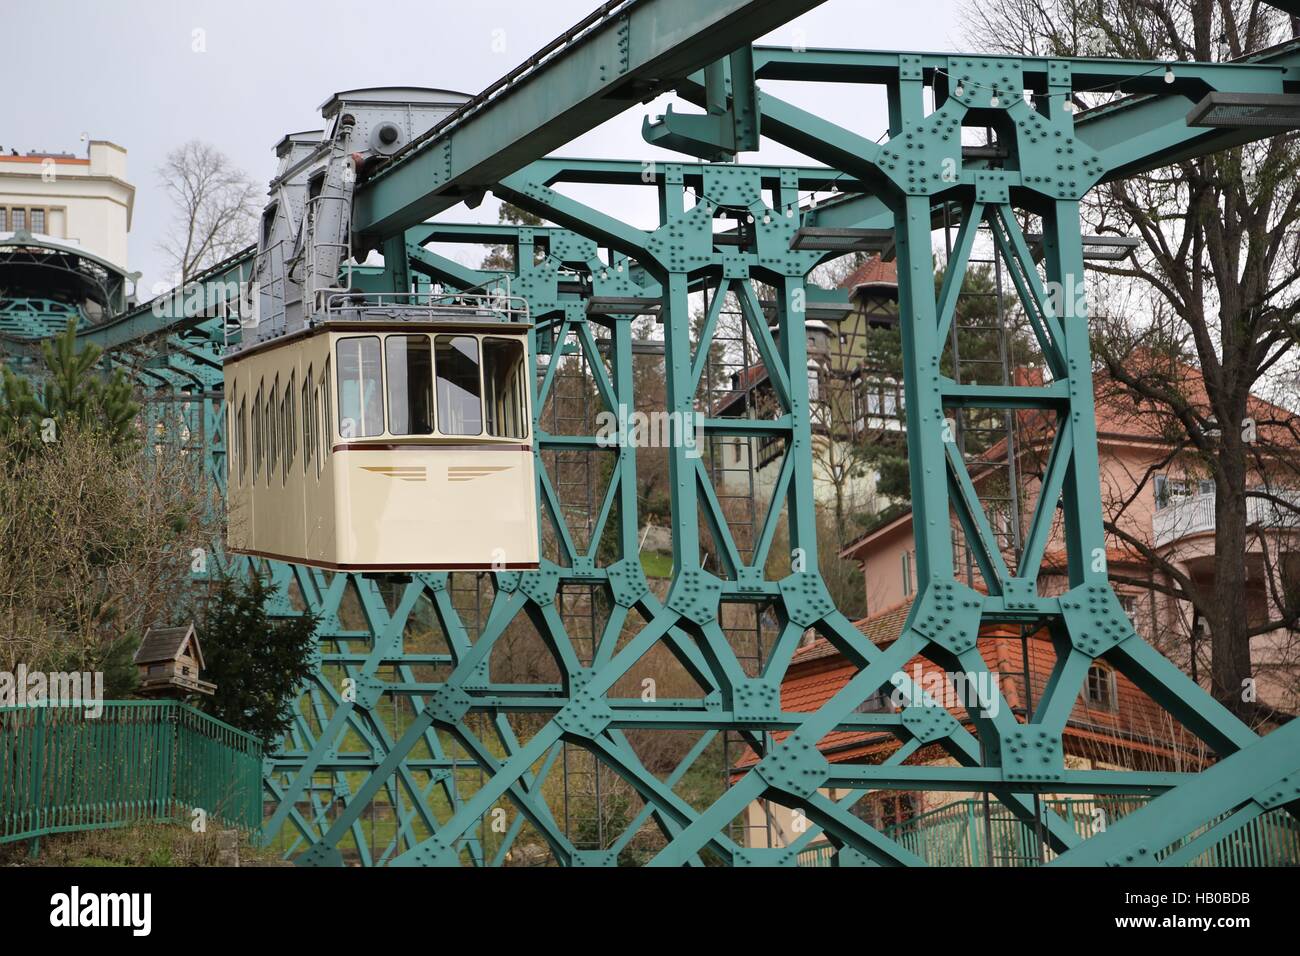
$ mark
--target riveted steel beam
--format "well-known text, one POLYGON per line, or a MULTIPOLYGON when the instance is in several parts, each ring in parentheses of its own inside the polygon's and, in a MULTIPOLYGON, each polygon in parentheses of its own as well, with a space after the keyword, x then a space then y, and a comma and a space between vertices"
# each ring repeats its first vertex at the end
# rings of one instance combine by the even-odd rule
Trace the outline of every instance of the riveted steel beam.
POLYGON ((818 4, 822 0, 717 0, 708 4, 688 4, 667 0, 637 0, 603 6, 597 20, 564 36, 529 60, 524 71, 483 98, 476 98, 388 168, 357 189, 352 226, 367 245, 401 231, 483 189, 626 109, 671 87, 673 81, 727 55, 818 4))

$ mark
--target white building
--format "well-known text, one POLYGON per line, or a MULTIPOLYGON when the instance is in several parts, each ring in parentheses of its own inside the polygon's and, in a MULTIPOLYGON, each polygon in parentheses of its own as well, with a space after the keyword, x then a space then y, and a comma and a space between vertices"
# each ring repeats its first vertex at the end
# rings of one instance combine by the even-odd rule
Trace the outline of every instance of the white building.
POLYGON ((19 155, 15 149, 0 149, 0 242, 10 238, 17 232, 26 231, 36 240, 79 250, 103 260, 125 272, 128 264, 128 233, 131 226, 135 189, 126 179, 126 150, 110 142, 93 140, 88 143, 87 157, 36 152, 19 155))

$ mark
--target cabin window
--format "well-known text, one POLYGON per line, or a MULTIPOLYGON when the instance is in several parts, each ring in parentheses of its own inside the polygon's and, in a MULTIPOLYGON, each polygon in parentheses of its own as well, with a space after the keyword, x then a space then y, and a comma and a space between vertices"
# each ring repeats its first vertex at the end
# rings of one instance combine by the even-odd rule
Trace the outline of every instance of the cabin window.
POLYGON ((314 413, 311 401, 313 380, 311 367, 309 365, 301 390, 301 402, 304 474, 308 472, 310 462, 313 456, 312 426, 314 417, 314 413))
POLYGON ((438 335, 435 340, 436 358, 438 431, 447 435, 477 435, 482 433, 482 421, 478 345, 478 341, 474 336, 454 335, 438 335))
POLYGON ((483 354, 485 403, 488 432, 494 436, 521 439, 527 437, 527 381, 523 345, 519 340, 489 337, 483 341, 483 354))
POLYGON ((252 479, 254 484, 261 472, 264 453, 263 438, 263 425, 261 412, 262 404, 262 387, 260 383, 254 402, 252 414, 253 450, 253 474, 252 479))
POLYGON ((324 407, 321 400, 323 395, 328 401, 328 380, 317 383, 313 395, 313 415, 312 419, 313 435, 313 445, 319 449, 316 457, 317 469, 318 479, 323 471, 323 460, 329 448, 328 416, 317 419, 324 407), (323 442, 323 446, 317 446, 318 434, 323 442))
POLYGON ((268 465, 266 473, 266 482, 270 484, 278 468, 279 458, 279 432, 277 410, 278 376, 268 393, 265 409, 268 451, 268 465))
POLYGON ((283 478, 286 482, 292 465, 296 451, 296 430, 294 400, 294 376, 291 372, 289 382, 286 386, 281 403, 282 426, 281 431, 283 438, 283 478))
POLYGON ((385 340, 385 351, 388 392, 388 431, 394 435, 425 435, 433 433, 432 356, 428 335, 388 335, 385 340))
POLYGON ((227 438, 227 454, 226 458, 227 470, 227 485, 234 485, 238 471, 238 451, 235 436, 237 417, 237 407, 232 393, 226 407, 226 415, 227 419, 225 431, 227 438))
POLYGON ((381 435, 384 430, 383 397, 380 341, 378 336, 342 338, 338 344, 339 433, 342 438, 347 439, 381 435))
POLYGON ((324 371, 320 384, 321 393, 324 401, 323 416, 321 420, 322 436, 322 457, 327 456, 332 450, 332 443, 330 426, 333 421, 333 398, 331 388, 332 381, 331 376, 331 360, 327 357, 324 371))
POLYGON ((247 432, 246 409, 246 398, 240 398, 239 409, 237 417, 235 438, 238 463, 239 485, 243 485, 247 470, 247 432))

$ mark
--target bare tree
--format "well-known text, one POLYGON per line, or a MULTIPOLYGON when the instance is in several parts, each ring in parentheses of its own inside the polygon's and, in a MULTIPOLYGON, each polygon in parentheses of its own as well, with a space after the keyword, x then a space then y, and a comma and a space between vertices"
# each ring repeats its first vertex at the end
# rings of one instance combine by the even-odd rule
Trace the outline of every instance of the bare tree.
POLYGON ((199 140, 190 140, 170 152, 157 172, 162 186, 172 201, 175 218, 171 231, 158 246, 169 258, 182 286, 204 269, 230 256, 255 241, 258 212, 258 190, 247 174, 233 165, 226 155, 214 146, 199 140))
POLYGON ((125 446, 104 433, 71 425, 59 431, 57 439, 23 454, 13 445, 0 445, 0 670, 13 670, 20 661, 35 670, 106 670, 105 661, 125 642, 136 641, 151 624, 174 623, 190 581, 194 550, 211 541, 211 504, 202 477, 202 457, 175 452, 175 435, 182 422, 157 423, 148 445, 125 446))
MULTIPOLYGON (((1300 624, 1295 581, 1270 579, 1265 587, 1274 598, 1264 621, 1249 607, 1251 554, 1261 539, 1249 516, 1261 495, 1282 509, 1292 499, 1261 488, 1278 469, 1259 466, 1296 446, 1262 451, 1253 422, 1260 393, 1282 389, 1291 397, 1268 414, 1291 420, 1270 432, 1274 437, 1295 426, 1295 369, 1300 352, 1300 138, 1285 134, 1104 186, 1091 194, 1085 212, 1088 228, 1096 232, 1136 233, 1142 243, 1131 261, 1094 267, 1110 281, 1137 284, 1152 300, 1149 317, 1113 323, 1093 338, 1110 382, 1170 429, 1171 457, 1194 461, 1215 488, 1213 576, 1198 581, 1112 516, 1106 527, 1122 545, 1136 550, 1172 581, 1171 594, 1190 603, 1209 631, 1211 692, 1229 707, 1248 717, 1257 709, 1241 693, 1252 679, 1251 637, 1300 624)), ((998 52, 1055 56, 1102 55, 1130 58, 1209 61, 1237 59, 1299 35, 1300 22, 1262 3, 1230 0, 971 0, 968 42, 998 52)), ((1271 557, 1267 563, 1271 575, 1293 575, 1293 563, 1271 557)), ((1113 91, 1080 96, 1084 106, 1117 96, 1113 91)))

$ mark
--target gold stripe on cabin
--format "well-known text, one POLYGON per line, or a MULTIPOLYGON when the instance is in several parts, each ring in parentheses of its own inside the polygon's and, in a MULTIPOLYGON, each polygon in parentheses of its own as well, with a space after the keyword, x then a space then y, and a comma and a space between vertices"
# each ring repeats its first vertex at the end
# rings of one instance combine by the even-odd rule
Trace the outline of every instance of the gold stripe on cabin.
POLYGON ((449 481, 467 481, 503 471, 509 470, 509 466, 492 467, 488 466, 459 466, 447 468, 447 476, 449 481))

